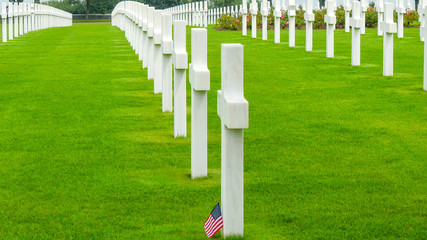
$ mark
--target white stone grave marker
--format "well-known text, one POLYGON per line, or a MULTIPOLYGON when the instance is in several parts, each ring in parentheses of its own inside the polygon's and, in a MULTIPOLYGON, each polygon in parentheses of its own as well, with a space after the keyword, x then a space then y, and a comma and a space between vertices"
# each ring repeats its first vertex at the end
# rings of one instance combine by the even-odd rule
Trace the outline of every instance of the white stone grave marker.
POLYGON ((361 4, 361 17, 362 23, 361 30, 361 34, 365 34, 365 27, 366 11, 367 11, 369 7, 368 0, 360 0, 361 4))
POLYGON ((419 1, 418 10, 419 15, 420 29, 420 41, 424 41, 424 37, 425 23, 424 18, 426 18, 426 11, 427 9, 425 5, 425 0, 421 0, 419 1))
POLYGON ((404 15, 406 12, 406 10, 404 6, 404 0, 398 0, 397 9, 396 9, 398 16, 397 33, 397 37, 399 38, 403 38, 404 36, 404 15))
POLYGON ((32 31, 36 30, 35 27, 35 4, 31 4, 31 22, 32 28, 31 26, 32 31))
POLYGON ((345 0, 344 3, 345 19, 345 32, 350 32, 350 23, 349 25, 350 19, 350 15, 351 7, 350 0, 345 0))
POLYGON ((380 27, 381 26, 381 22, 383 22, 384 16, 384 5, 383 0, 378 0, 378 6, 377 4, 376 9, 378 13, 378 22, 377 27, 378 25, 377 32, 378 36, 382 36, 383 34, 383 33, 380 27))
POLYGON ((243 36, 247 36, 247 12, 248 14, 247 7, 247 0, 242 0, 242 34, 243 36))
POLYGON ((257 28, 256 19, 258 11, 258 4, 256 0, 252 0, 251 5, 251 12, 252 24, 251 26, 252 38, 256 38, 257 32, 257 28))
POLYGON ((289 0, 288 14, 289 24, 289 47, 295 47, 295 25, 296 11, 296 7, 295 0, 289 0))
POLYGON ((380 26, 381 30, 384 34, 383 40, 383 75, 386 76, 393 76, 393 33, 397 33, 397 27, 396 23, 393 22, 393 4, 391 3, 385 3, 384 6, 384 21, 380 23, 382 24, 380 26))
POLYGON ((221 202, 223 221, 223 233, 224 237, 235 235, 243 236, 244 226, 244 196, 243 141, 243 129, 248 128, 248 103, 244 97, 243 90, 243 46, 240 44, 221 44, 221 90, 218 91, 217 100, 217 111, 221 121, 221 202))
POLYGON ((148 6, 144 4, 142 7, 142 51, 142 65, 143 69, 147 68, 148 56, 148 21, 147 23, 148 15, 148 6))
POLYGON ((352 11, 352 17, 350 20, 350 24, 352 28, 352 46, 351 61, 351 65, 354 66, 360 66, 360 38, 362 21, 361 16, 360 2, 358 1, 353 1, 352 11))
POLYGON ((162 51, 161 46, 162 36, 162 28, 161 30, 162 24, 161 25, 162 20, 161 15, 163 11, 161 10, 154 10, 154 35, 153 39, 154 45, 154 92, 155 94, 162 93, 162 51))
POLYGON ((13 32, 14 28, 13 24, 14 26, 13 20, 14 22, 14 4, 10 2, 8 4, 8 17, 9 33, 9 40, 13 40, 14 33, 13 35, 13 32))
POLYGON ((275 19, 274 23, 275 35, 275 43, 280 43, 280 25, 281 15, 282 13, 280 8, 281 4, 280 1, 282 0, 275 0, 275 4, 274 15, 275 19))
POLYGON ((312 51, 313 32, 313 28, 314 16, 312 9, 313 3, 312 5, 312 0, 307 0, 307 9, 305 13, 304 14, 304 18, 306 22, 306 51, 312 51))
POLYGON ((142 61, 143 59, 142 51, 143 42, 144 44, 142 25, 143 27, 142 16, 142 10, 143 4, 139 3, 138 6, 137 19, 138 23, 137 32, 138 32, 137 36, 137 45, 138 53, 137 51, 139 61, 142 61))
POLYGON ((187 137, 187 119, 186 112, 187 114, 186 103, 186 70, 188 67, 188 55, 186 51, 186 28, 185 21, 174 21, 174 42, 173 40, 174 48, 173 60, 174 68, 174 133, 174 137, 187 137))
MULTIPOLYGON (((423 81, 424 79, 423 84, 423 88, 426 92, 427 90, 427 41, 424 41, 424 62, 423 81)), ((426 23, 427 19, 427 18, 425 18, 424 20, 426 23)), ((424 34, 426 34, 425 32, 424 34)))
POLYGON ((154 7, 148 7, 147 12, 147 38, 148 36, 147 47, 148 51, 147 52, 147 77, 150 81, 154 79, 154 39, 153 41, 154 33, 154 7))
POLYGON ((24 25, 23 16, 24 14, 23 9, 24 11, 23 7, 23 3, 20 3, 18 6, 19 24, 19 35, 23 35, 24 33, 24 25))
POLYGON ((204 27, 207 28, 208 24, 208 15, 207 17, 208 9, 208 2, 206 1, 204 1, 204 27))
POLYGON ((326 1, 327 9, 327 13, 324 18, 326 25, 327 42, 326 45, 326 57, 329 58, 333 58, 334 56, 334 33, 336 21, 336 17, 335 13, 336 9, 336 1, 334 0, 328 0, 326 1))
POLYGON ((172 112, 172 55, 173 51, 172 30, 172 14, 163 14, 162 17, 162 50, 163 56, 162 65, 163 63, 162 71, 163 69, 162 76, 163 82, 162 89, 162 112, 172 112))
POLYGON ((267 0, 262 0, 261 8, 262 22, 262 40, 267 40, 267 19, 268 13, 267 0))
POLYGON ((7 19, 7 3, 3 2, 1 5, 2 25, 2 40, 3 42, 7 42, 7 19))
POLYGON ((210 72, 207 67, 207 29, 199 29, 193 28, 191 31, 191 63, 189 67, 189 78, 192 90, 191 101, 191 178, 203 177, 207 176, 207 92, 210 88, 210 72))
POLYGON ((14 37, 18 37, 19 35, 18 29, 19 27, 19 8, 18 3, 13 3, 14 17, 14 37))

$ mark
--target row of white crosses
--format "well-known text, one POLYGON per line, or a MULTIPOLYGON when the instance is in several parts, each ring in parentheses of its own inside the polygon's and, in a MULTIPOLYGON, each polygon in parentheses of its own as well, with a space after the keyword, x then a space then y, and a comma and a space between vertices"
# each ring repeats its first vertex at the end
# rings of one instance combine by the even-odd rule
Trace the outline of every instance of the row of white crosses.
POLYGON ((29 32, 42 29, 56 27, 72 26, 72 14, 69 13, 50 6, 30 3, 2 3, 1 6, 2 28, 2 41, 6 43, 8 39, 12 41, 14 37, 18 37, 29 32), (9 27, 9 33, 8 35, 7 27, 9 27))
POLYGON ((246 17, 247 11, 246 0, 244 0, 242 5, 227 6, 225 7, 208 9, 208 2, 206 1, 188 3, 172 7, 164 10, 172 15, 174 20, 182 20, 186 21, 187 25, 194 26, 205 27, 209 24, 216 24, 218 18, 226 14, 233 17, 237 17, 242 14, 244 18, 242 24, 246 25, 246 17))
MULTIPOLYGON (((191 28, 191 63, 188 67, 188 56, 186 50, 186 19, 174 20, 170 11, 160 10, 138 2, 125 1, 117 4, 112 13, 112 25, 118 27, 125 32, 126 37, 147 70, 147 79, 154 79, 154 93, 162 93, 162 111, 167 112, 172 112, 172 80, 174 88, 174 137, 183 137, 187 136, 186 115, 186 69, 189 68, 189 80, 191 87, 191 178, 207 177, 207 120, 208 114, 207 93, 210 89, 210 73, 207 62, 207 30, 203 28, 191 28), (174 73, 172 77, 172 67, 174 73)), ((243 235, 243 129, 248 128, 248 104, 243 95, 243 46, 239 44, 221 44, 221 82, 222 90, 218 92, 218 114, 221 120, 221 203, 224 227, 222 232, 225 237, 232 235, 243 235)))

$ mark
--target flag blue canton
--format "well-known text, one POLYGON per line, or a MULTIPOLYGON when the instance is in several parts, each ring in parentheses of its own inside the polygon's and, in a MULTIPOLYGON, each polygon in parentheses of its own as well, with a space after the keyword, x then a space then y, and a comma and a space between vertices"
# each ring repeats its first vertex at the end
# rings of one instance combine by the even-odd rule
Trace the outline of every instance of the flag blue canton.
POLYGON ((212 217, 216 220, 221 216, 221 211, 219 203, 214 207, 214 208, 211 213, 212 217))

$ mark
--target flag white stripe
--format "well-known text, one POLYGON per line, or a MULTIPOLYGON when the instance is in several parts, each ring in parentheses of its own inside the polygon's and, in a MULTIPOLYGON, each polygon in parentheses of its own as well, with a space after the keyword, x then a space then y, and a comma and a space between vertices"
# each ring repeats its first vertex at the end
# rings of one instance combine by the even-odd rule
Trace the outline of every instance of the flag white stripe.
POLYGON ((212 216, 210 216, 208 220, 207 220, 205 224, 205 228, 208 228, 214 220, 212 216))
POLYGON ((204 227, 205 228, 205 232, 207 233, 211 227, 214 220, 212 216, 210 216, 210 217, 206 223, 204 227))
POLYGON ((212 235, 221 227, 222 223, 222 217, 221 217, 217 219, 212 225, 208 231, 208 234, 211 235, 212 235))
POLYGON ((214 235, 218 230, 222 228, 222 220, 219 225, 214 228, 209 234, 210 237, 214 235))
POLYGON ((210 224, 205 228, 205 232, 208 233, 209 233, 211 229, 213 224, 212 223, 210 224))
POLYGON ((216 222, 212 229, 208 232, 212 235, 220 228, 222 224, 222 220, 218 220, 218 222, 216 222))
POLYGON ((205 229, 206 232, 209 232, 214 225, 215 223, 215 219, 212 217, 211 221, 205 229))
POLYGON ((205 229, 207 225, 208 226, 213 218, 211 214, 208 219, 206 221, 204 225, 205 229))
POLYGON ((210 231, 208 233, 209 236, 213 236, 221 227, 222 221, 221 223, 210 231))

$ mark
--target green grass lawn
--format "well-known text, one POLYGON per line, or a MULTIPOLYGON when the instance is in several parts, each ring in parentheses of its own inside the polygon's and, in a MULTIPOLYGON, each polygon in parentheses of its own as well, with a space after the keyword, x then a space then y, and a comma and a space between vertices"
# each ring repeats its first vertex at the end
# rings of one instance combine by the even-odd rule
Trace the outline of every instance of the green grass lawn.
MULTIPOLYGON (((161 95, 153 95, 153 81, 148 81, 140 63, 120 30, 107 23, 80 23, 68 28, 55 28, 32 32, 0 46, 0 239, 205 239, 203 224, 220 195, 220 120, 216 113, 216 90, 220 89, 220 44, 236 42, 245 45, 245 95, 250 107, 249 129, 245 130, 245 239, 426 239, 427 93, 422 90, 423 48, 418 29, 405 29, 405 39, 395 39, 394 77, 382 77, 382 37, 376 36, 376 29, 368 29, 362 40, 361 67, 350 67, 351 34, 337 29, 335 36, 335 59, 325 59, 325 31, 314 31, 314 52, 305 52, 305 31, 297 31, 296 48, 290 49, 287 44, 287 31, 282 31, 282 44, 273 44, 273 32, 269 32, 269 40, 252 39, 235 32, 208 30, 208 65, 211 72, 211 89, 208 94, 209 106, 209 177, 197 180, 190 180, 190 138, 173 139, 173 114, 161 112, 161 95)), ((188 120, 190 120, 190 87, 187 83, 188 120)), ((190 31, 188 31, 188 52, 190 47, 190 31)))

